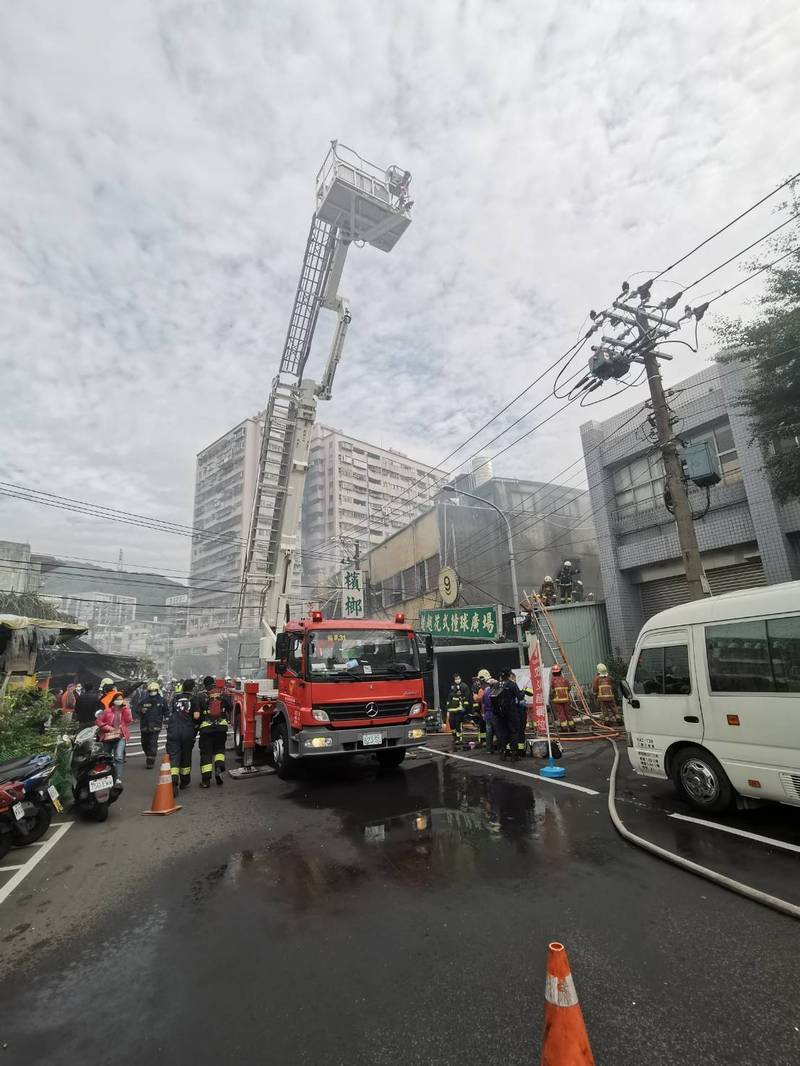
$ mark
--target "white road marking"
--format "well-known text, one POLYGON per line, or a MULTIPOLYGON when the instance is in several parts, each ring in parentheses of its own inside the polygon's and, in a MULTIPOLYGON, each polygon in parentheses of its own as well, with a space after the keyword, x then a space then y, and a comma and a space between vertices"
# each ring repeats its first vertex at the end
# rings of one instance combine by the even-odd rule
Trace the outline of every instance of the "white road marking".
POLYGON ((800 853, 800 846, 733 827, 721 824, 710 822, 697 818, 676 813, 671 813, 669 817, 703 826, 707 828, 714 829, 749 839, 771 846, 796 853, 800 853))
POLYGON ((23 869, 25 864, 18 865, 0 866, 0 874, 1 874, 18 870, 23 869))
MULTIPOLYGON (((126 751, 127 758, 144 756, 144 751, 136 751, 132 752, 130 751, 126 751)), ((162 752, 166 750, 164 745, 157 748, 157 752, 162 752)))
POLYGON ((33 854, 29 860, 17 870, 7 883, 0 888, 0 903, 1 905, 45 856, 68 831, 74 823, 68 822, 60 825, 52 836, 46 842, 37 842, 42 845, 37 852, 33 854))
POLYGON ((447 758, 458 759, 473 765, 481 765, 497 771, 515 774, 578 791, 595 796, 600 794, 598 791, 560 779, 552 779, 544 777, 534 772, 522 770, 508 766, 503 763, 493 763, 483 760, 447 752, 443 752, 421 745, 421 750, 447 758))

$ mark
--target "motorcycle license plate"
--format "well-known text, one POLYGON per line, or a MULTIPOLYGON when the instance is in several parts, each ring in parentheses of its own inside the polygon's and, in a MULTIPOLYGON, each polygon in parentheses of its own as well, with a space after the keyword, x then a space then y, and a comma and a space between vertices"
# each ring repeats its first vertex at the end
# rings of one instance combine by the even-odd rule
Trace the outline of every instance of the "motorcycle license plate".
POLYGON ((18 802, 12 806, 12 810, 14 815, 17 820, 22 820, 25 816, 25 812, 24 805, 18 802))
POLYGON ((107 790, 113 788, 113 776, 111 775, 105 777, 94 779, 89 781, 89 790, 91 794, 102 790, 107 790))
POLYGON ((59 793, 55 786, 51 785, 48 788, 48 794, 55 809, 59 813, 63 812, 63 807, 60 801, 59 793))
POLYGON ((366 733, 362 735, 362 743, 364 747, 373 746, 380 746, 383 742, 383 737, 382 733, 366 733))

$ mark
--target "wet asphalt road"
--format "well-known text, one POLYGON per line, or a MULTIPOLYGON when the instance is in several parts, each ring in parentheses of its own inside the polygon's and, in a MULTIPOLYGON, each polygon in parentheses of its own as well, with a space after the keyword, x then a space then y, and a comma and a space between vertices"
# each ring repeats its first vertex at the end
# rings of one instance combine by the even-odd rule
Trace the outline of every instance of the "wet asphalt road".
MULTIPOLYGON (((0 1064, 185 1063, 531 1064, 539 1060, 546 944, 556 938, 566 944, 597 1063, 795 1064, 800 1061, 800 927, 797 922, 733 895, 625 844, 609 824, 605 807, 611 750, 602 743, 567 752, 568 781, 598 791, 595 795, 425 752, 398 772, 381 774, 366 763, 307 774, 290 784, 268 775, 202 793, 195 784, 185 795, 183 811, 166 819, 141 818, 155 783, 139 757, 127 760, 125 792, 105 825, 76 823, 0 907, 0 1064)), ((620 813, 634 830, 785 898, 800 903, 799 853, 775 849, 667 817, 683 809, 665 783, 637 780, 626 772, 619 784, 620 813)), ((727 823, 800 845, 800 811, 766 808, 728 818, 727 823)))

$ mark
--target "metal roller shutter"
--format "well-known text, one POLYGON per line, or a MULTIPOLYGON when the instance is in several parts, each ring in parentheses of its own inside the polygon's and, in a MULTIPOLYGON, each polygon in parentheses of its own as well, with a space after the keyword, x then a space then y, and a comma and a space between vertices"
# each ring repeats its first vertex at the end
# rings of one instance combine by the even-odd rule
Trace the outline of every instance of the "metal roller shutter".
MULTIPOLYGON (((684 575, 643 583, 639 586, 644 619, 664 610, 689 601, 688 592, 684 575)), ((742 589, 765 586, 767 583, 762 564, 760 559, 707 571, 707 576, 712 592, 716 595, 742 589)))

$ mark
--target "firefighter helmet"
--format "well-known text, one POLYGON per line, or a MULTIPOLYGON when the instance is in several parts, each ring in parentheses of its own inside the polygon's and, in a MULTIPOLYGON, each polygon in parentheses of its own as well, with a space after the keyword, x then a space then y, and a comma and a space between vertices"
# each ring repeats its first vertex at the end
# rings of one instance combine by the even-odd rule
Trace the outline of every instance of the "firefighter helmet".
POLYGON ((557 676, 561 674, 561 668, 560 666, 557 662, 552 668, 552 674, 556 676, 557 676))
POLYGON ((159 690, 159 686, 157 682, 150 682, 147 687, 147 691, 151 693, 157 693, 159 690))
POLYGON ((596 668, 598 674, 602 675, 606 675, 608 672, 607 666, 603 663, 598 663, 596 668))
POLYGON ((477 677, 484 681, 488 681, 491 679, 491 675, 487 669, 482 669, 478 671, 477 677))

